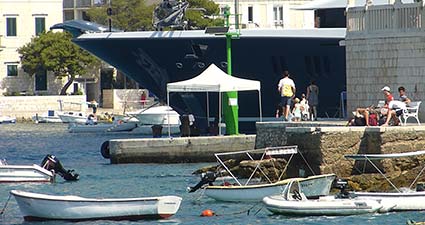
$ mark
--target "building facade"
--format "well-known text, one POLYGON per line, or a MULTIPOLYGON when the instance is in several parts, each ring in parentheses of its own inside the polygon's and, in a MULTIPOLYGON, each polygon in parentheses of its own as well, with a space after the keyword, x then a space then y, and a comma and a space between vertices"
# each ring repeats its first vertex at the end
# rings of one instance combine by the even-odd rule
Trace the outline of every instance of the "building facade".
POLYGON ((103 1, 95 0, 63 0, 63 21, 72 20, 87 20, 89 19, 86 13, 86 11, 96 4, 101 2, 103 1))
MULTIPOLYGON (((241 28, 255 29, 256 28, 272 28, 281 29, 286 28, 290 29, 297 28, 314 28, 315 22, 314 10, 297 10, 293 8, 310 2, 314 0, 239 0, 238 14, 240 15, 239 22, 241 28)), ((233 15, 235 11, 235 0, 214 0, 214 2, 220 6, 220 14, 223 14, 226 6, 230 7, 230 11, 233 15)), ((235 21, 234 18, 231 22, 235 21)))
POLYGON ((53 25, 62 21, 62 0, 0 0, 0 85, 0 94, 5 95, 16 95, 32 93, 47 94, 56 94, 62 85, 60 81, 54 78, 54 76, 47 73, 42 73, 30 76, 21 69, 20 62, 20 56, 16 49, 26 44, 39 33, 47 30, 53 25))

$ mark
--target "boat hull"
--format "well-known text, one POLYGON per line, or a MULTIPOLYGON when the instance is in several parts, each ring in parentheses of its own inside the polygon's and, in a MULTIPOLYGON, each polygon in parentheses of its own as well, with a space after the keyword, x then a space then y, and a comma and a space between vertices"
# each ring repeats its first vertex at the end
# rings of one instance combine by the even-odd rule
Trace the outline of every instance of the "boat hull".
POLYGON ((137 123, 127 122, 119 124, 98 124, 94 125, 78 124, 71 124, 68 129, 69 132, 74 133, 83 133, 90 132, 94 133, 111 132, 127 132, 131 131, 137 127, 137 123))
POLYGON ((333 174, 327 174, 323 175, 312 176, 305 178, 296 178, 283 180, 279 182, 269 184, 257 185, 235 186, 206 186, 204 194, 207 196, 216 200, 222 201, 237 202, 261 202, 264 197, 274 195, 280 194, 285 188, 291 180, 298 179, 303 191, 308 198, 314 198, 320 196, 328 195, 332 185, 332 183, 336 176, 333 174))
POLYGON ((55 176, 52 172, 45 169, 39 166, 34 164, 35 165, 0 165, 0 183, 19 182, 49 182, 53 181, 55 176))
POLYGON ((33 193, 12 190, 11 193, 15 198, 17 202, 25 220, 61 220, 78 221, 104 219, 113 220, 125 220, 154 219, 167 218, 175 214, 179 208, 182 198, 175 196, 147 197, 148 198, 128 198, 106 199, 98 199, 84 198, 76 196, 58 196, 33 193))
POLYGON ((141 110, 141 112, 127 113, 138 120, 140 124, 147 125, 169 125, 167 124, 176 125, 180 125, 180 115, 175 111, 171 108, 167 106, 155 106, 157 107, 152 107, 146 110, 141 110))
POLYGON ((83 114, 81 112, 81 115, 77 114, 73 114, 63 113, 64 114, 59 114, 59 116, 63 123, 77 123, 82 124, 86 123, 87 119, 87 117, 83 114))
POLYGON ((380 201, 382 205, 386 205, 393 206, 387 211, 408 211, 425 210, 425 192, 407 192, 397 193, 375 192, 354 192, 358 199, 370 199, 380 201))
POLYGON ((348 199, 336 199, 332 196, 327 196, 323 198, 316 200, 286 200, 281 194, 276 196, 269 196, 264 198, 263 202, 268 210, 273 213, 278 214, 302 216, 320 216, 324 215, 331 216, 338 216, 362 214, 369 213, 373 213, 378 211, 383 206, 378 202, 374 200, 348 199))

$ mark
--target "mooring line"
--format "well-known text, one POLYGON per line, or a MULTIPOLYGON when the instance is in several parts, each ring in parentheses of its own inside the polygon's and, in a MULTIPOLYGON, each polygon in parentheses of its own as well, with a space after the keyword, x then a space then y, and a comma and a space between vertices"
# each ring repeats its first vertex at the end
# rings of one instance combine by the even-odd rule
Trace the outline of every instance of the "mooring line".
POLYGON ((11 197, 11 194, 9 194, 9 196, 3 208, 0 212, 0 215, 3 215, 7 206, 9 201, 11 197))

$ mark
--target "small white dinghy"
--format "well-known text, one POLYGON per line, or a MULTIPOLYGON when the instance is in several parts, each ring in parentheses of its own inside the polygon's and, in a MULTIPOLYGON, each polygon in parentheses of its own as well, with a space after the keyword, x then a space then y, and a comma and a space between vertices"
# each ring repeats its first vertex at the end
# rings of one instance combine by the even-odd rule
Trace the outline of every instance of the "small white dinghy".
POLYGON ((380 154, 365 154, 345 155, 345 157, 349 159, 353 159, 357 161, 363 161, 363 168, 366 168, 366 163, 370 163, 387 181, 394 189, 397 192, 354 192, 357 198, 379 200, 384 205, 396 205, 388 210, 393 211, 404 211, 421 210, 425 210, 425 192, 423 187, 420 182, 418 182, 420 178, 423 178, 423 172, 425 172, 425 165, 421 162, 422 168, 418 174, 415 178, 411 183, 408 188, 404 188, 396 187, 395 185, 384 173, 376 164, 376 160, 383 160, 396 159, 408 157, 417 157, 425 155, 425 150, 419 150, 421 151, 406 152, 402 153, 380 154), (416 190, 412 189, 415 183, 417 186, 416 190))
POLYGON ((74 181, 79 179, 79 175, 72 170, 65 170, 58 158, 53 155, 48 154, 43 160, 40 166, 35 164, 31 165, 8 165, 6 160, 0 160, 0 183, 26 182, 53 182, 55 179, 55 174, 58 174, 68 181, 74 181))
POLYGON ((329 216, 352 215, 370 213, 374 213, 381 209, 382 205, 378 201, 366 199, 362 200, 354 198, 337 198, 334 196, 323 196, 318 199, 310 200, 307 199, 300 189, 300 185, 298 181, 295 180, 290 182, 282 194, 283 195, 268 196, 263 199, 263 202, 268 210, 272 213, 297 216, 320 216, 325 215, 329 216))
POLYGON ((76 221, 95 220, 129 220, 152 219, 160 219, 167 218, 175 214, 179 209, 182 198, 175 196, 145 197, 143 198, 87 198, 76 196, 63 196, 51 195, 27 192, 16 190, 9 191, 15 197, 25 221, 62 220, 76 221))
MULTIPOLYGON (((272 182, 270 178, 266 175, 260 165, 263 159, 274 156, 275 157, 288 155, 289 158, 285 167, 281 173, 280 178, 284 174, 288 165, 295 154, 300 154, 307 164, 307 162, 299 151, 297 146, 280 146, 276 147, 269 147, 262 149, 257 149, 232 152, 216 153, 215 156, 220 164, 236 183, 232 185, 222 184, 224 185, 214 185, 213 182, 218 178, 216 172, 208 172, 202 175, 200 182, 194 186, 188 188, 188 192, 194 192, 200 188, 204 189, 203 195, 219 201, 238 202, 261 202, 264 197, 281 193, 287 186, 291 180, 298 180, 303 188, 305 195, 309 198, 316 198, 320 196, 328 195, 336 175, 332 174, 314 175, 303 178, 302 177, 285 179, 272 182), (256 164, 256 168, 252 171, 248 180, 244 182, 237 178, 226 165, 223 157, 227 157, 235 154, 235 158, 240 158, 240 155, 248 156, 248 160, 256 164), (253 182, 253 178, 258 171, 267 182, 258 184, 253 182)), ((313 175, 315 171, 311 171, 313 175)))

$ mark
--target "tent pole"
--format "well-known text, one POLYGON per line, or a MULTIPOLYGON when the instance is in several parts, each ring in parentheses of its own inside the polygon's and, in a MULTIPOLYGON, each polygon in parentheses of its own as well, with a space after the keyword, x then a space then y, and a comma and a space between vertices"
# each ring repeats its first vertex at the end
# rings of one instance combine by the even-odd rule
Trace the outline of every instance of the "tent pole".
MULTIPOLYGON (((171 137, 171 133, 170 122, 169 111, 167 108, 167 112, 168 128, 168 133, 170 139, 171 137)), ((170 107, 169 100, 169 92, 167 89, 167 106, 170 107)))
POLYGON ((222 94, 223 93, 219 92, 219 113, 218 111, 219 117, 219 121, 218 126, 219 132, 219 136, 221 136, 221 109, 222 111, 221 106, 221 100, 222 94))
POLYGON ((206 92, 206 95, 207 99, 206 97, 207 103, 207 127, 209 127, 209 116, 210 118, 209 111, 209 92, 206 92))
POLYGON ((262 122, 262 109, 261 94, 261 90, 258 91, 259 99, 259 108, 260 118, 260 122, 262 122))

